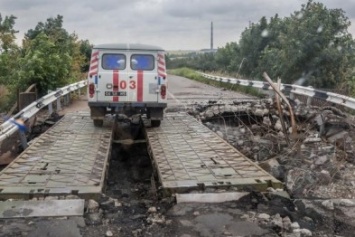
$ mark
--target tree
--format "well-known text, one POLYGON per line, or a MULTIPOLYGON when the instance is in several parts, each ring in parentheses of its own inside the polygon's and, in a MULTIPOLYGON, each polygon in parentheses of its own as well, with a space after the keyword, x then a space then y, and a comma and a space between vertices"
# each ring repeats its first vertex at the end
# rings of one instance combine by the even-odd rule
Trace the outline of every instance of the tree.
POLYGON ((18 19, 14 16, 13 15, 9 16, 5 16, 4 20, 1 15, 0 13, 0 52, 1 54, 4 50, 6 52, 12 48, 14 48, 16 44, 15 43, 15 38, 16 40, 15 34, 19 32, 15 30, 14 31, 15 20, 18 19))
POLYGON ((29 41, 24 57, 19 60, 20 70, 18 71, 19 85, 23 90, 29 85, 36 83, 41 94, 45 94, 49 88, 53 90, 68 83, 68 78, 71 68, 71 56, 67 53, 63 53, 59 47, 43 32, 37 35, 33 40, 29 41))
POLYGON ((80 52, 82 56, 83 54, 84 60, 84 61, 81 67, 81 72, 83 72, 84 73, 89 71, 90 62, 92 47, 94 46, 88 41, 90 40, 81 40, 80 42, 79 40, 80 48, 80 52))
POLYGON ((18 58, 19 56, 19 51, 18 47, 15 42, 16 37, 14 36, 18 32, 14 28, 16 17, 12 15, 11 16, 7 16, 3 19, 0 13, 0 85, 5 85, 7 86, 12 84, 13 76, 16 71, 18 58))
POLYGON ((250 77, 261 77, 260 71, 255 70, 259 65, 259 60, 263 50, 269 44, 268 25, 266 18, 263 16, 257 24, 253 24, 243 32, 241 38, 239 42, 240 49, 241 59, 246 58, 245 63, 239 72, 243 75, 250 77))
POLYGON ((58 14, 56 18, 48 18, 46 22, 45 23, 41 22, 39 22, 35 28, 36 29, 29 29, 25 35, 25 39, 29 40, 33 40, 34 39, 41 33, 43 33, 51 37, 51 38, 55 43, 64 41, 64 40, 68 38, 69 36, 68 32, 63 28, 63 16, 59 15, 58 14))
POLYGON ((227 43, 225 47, 221 48, 218 49, 216 54, 215 55, 215 60, 217 65, 220 70, 225 71, 230 73, 239 71, 238 70, 238 68, 242 59, 241 58, 239 50, 240 50, 238 44, 235 42, 229 42, 231 43, 227 43))
POLYGON ((28 85, 32 83, 37 83, 40 94, 46 94, 48 89, 54 90, 67 84, 83 79, 82 71, 87 69, 88 61, 88 41, 79 41, 77 34, 70 34, 62 27, 63 23, 63 17, 59 15, 55 18, 48 18, 45 23, 39 22, 35 28, 27 31, 23 45, 24 55, 20 62, 20 69, 18 73, 19 81, 19 86, 28 85))
MULTIPOLYGON (((311 0, 309 0, 307 4, 303 5, 300 11, 296 11, 291 17, 285 18, 279 28, 278 37, 276 41, 279 46, 269 44, 269 46, 263 51, 261 59, 261 64, 267 65, 270 69, 270 75, 275 78, 280 76, 284 82, 293 83, 301 78, 305 85, 311 85, 318 88, 330 88, 335 86, 340 82, 344 80, 348 70, 352 67, 351 62, 353 61, 354 53, 352 48, 354 44, 351 35, 347 32, 350 22, 341 9, 328 9, 321 3, 315 3, 311 0), (270 62, 274 62, 274 66, 270 65, 270 62)), ((264 66, 263 70, 267 69, 264 66)))

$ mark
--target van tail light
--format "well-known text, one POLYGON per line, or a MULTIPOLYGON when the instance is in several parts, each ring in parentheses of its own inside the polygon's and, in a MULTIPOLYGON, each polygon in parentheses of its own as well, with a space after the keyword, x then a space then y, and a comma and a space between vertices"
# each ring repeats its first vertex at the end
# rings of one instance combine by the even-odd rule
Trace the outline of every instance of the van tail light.
POLYGON ((94 83, 90 83, 89 86, 89 94, 90 98, 94 98, 93 97, 95 93, 95 84, 94 83))
POLYGON ((166 95, 166 85, 161 85, 160 90, 161 98, 164 99, 165 99, 166 95))

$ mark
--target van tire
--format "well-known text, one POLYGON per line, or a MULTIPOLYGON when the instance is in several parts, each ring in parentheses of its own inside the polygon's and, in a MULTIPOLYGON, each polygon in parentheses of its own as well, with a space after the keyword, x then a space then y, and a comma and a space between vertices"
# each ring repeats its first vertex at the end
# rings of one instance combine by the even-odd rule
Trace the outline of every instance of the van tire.
POLYGON ((159 127, 161 123, 161 120, 151 120, 151 127, 159 127))
POLYGON ((103 125, 103 120, 99 119, 94 119, 93 122, 95 127, 102 127, 103 125))

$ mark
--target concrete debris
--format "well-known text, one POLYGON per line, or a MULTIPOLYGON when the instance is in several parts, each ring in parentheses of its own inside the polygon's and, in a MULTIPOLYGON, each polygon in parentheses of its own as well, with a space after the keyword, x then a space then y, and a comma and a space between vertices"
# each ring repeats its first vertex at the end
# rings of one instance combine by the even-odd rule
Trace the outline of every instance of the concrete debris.
POLYGON ((278 179, 282 179, 284 174, 283 175, 283 170, 281 166, 275 157, 271 159, 267 160, 260 163, 259 162, 259 166, 272 175, 276 178, 278 179))
POLYGON ((87 225, 100 225, 102 224, 103 216, 101 209, 99 212, 93 213, 88 213, 86 216, 85 221, 87 225))
POLYGON ((291 219, 287 216, 282 219, 283 225, 283 229, 287 230, 288 231, 292 230, 291 229, 291 225, 292 225, 291 219))
POLYGON ((113 208, 114 206, 115 208, 115 203, 116 203, 114 199, 110 198, 109 199, 104 201, 99 204, 100 207, 104 210, 108 210, 113 208))
POLYGON ((210 104, 199 106, 199 111, 195 114, 205 125, 248 157, 257 162, 264 169, 278 179, 285 182, 291 196, 300 198, 304 197, 321 198, 355 198, 355 179, 351 177, 355 171, 355 167, 348 164, 355 163, 355 151, 354 144, 355 134, 351 133, 355 123, 353 117, 331 106, 321 108, 303 104, 299 100, 291 101, 297 124, 297 134, 292 134, 291 123, 287 107, 283 107, 283 111, 280 115, 272 99, 246 102, 233 101, 233 104, 210 104), (286 133, 283 132, 280 116, 282 116, 286 126, 286 133))
POLYGON ((105 236, 110 237, 114 236, 113 235, 112 231, 108 230, 105 235, 105 236))
POLYGON ((294 222, 290 224, 292 225, 290 226, 292 230, 299 229, 300 229, 300 224, 299 226, 298 222, 294 222))
POLYGON ((147 223, 152 224, 165 224, 166 222, 165 216, 164 216, 159 213, 160 214, 153 214, 151 215, 146 219, 147 223))
POLYGON ((143 233, 142 229, 135 229, 137 230, 133 230, 132 233, 133 236, 136 237, 142 236, 142 231, 143 233))
POLYGON ((282 229, 283 227, 283 220, 280 215, 281 214, 276 214, 276 215, 272 217, 271 224, 271 226, 276 227, 282 229))
POLYGON ((157 208, 153 206, 152 208, 151 206, 148 210, 148 213, 156 213, 157 212, 157 208))
POLYGON ((86 209, 88 213, 95 213, 99 211, 99 205, 95 200, 89 199, 91 200, 88 200, 85 204, 86 209))
POLYGON ((262 213, 257 216, 259 219, 268 220, 270 219, 270 215, 269 215, 265 213, 262 213))
POLYGON ((317 220, 317 222, 321 223, 330 230, 339 229, 340 227, 344 229, 355 228, 355 199, 340 199, 318 200, 307 200, 301 199, 294 202, 298 209, 298 215, 307 216, 313 220, 317 220))

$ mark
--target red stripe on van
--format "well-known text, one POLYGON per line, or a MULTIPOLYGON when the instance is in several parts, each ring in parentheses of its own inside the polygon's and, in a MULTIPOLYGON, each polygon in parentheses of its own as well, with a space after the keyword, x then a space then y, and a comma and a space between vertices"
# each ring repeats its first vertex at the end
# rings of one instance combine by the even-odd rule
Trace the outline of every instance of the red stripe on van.
MULTIPOLYGON (((117 70, 113 70, 113 92, 118 92, 119 84, 119 71, 117 70)), ((117 96, 113 96, 113 102, 117 102, 119 101, 119 97, 117 96)))
POLYGON ((99 58, 98 60, 98 57, 96 57, 92 59, 91 62, 92 63, 98 62, 99 58))
POLYGON ((96 65, 92 65, 90 68, 90 70, 93 70, 98 68, 98 67, 97 63, 96 65))
POLYGON ((143 72, 142 70, 138 70, 137 73, 137 102, 142 102, 143 100, 143 72))

